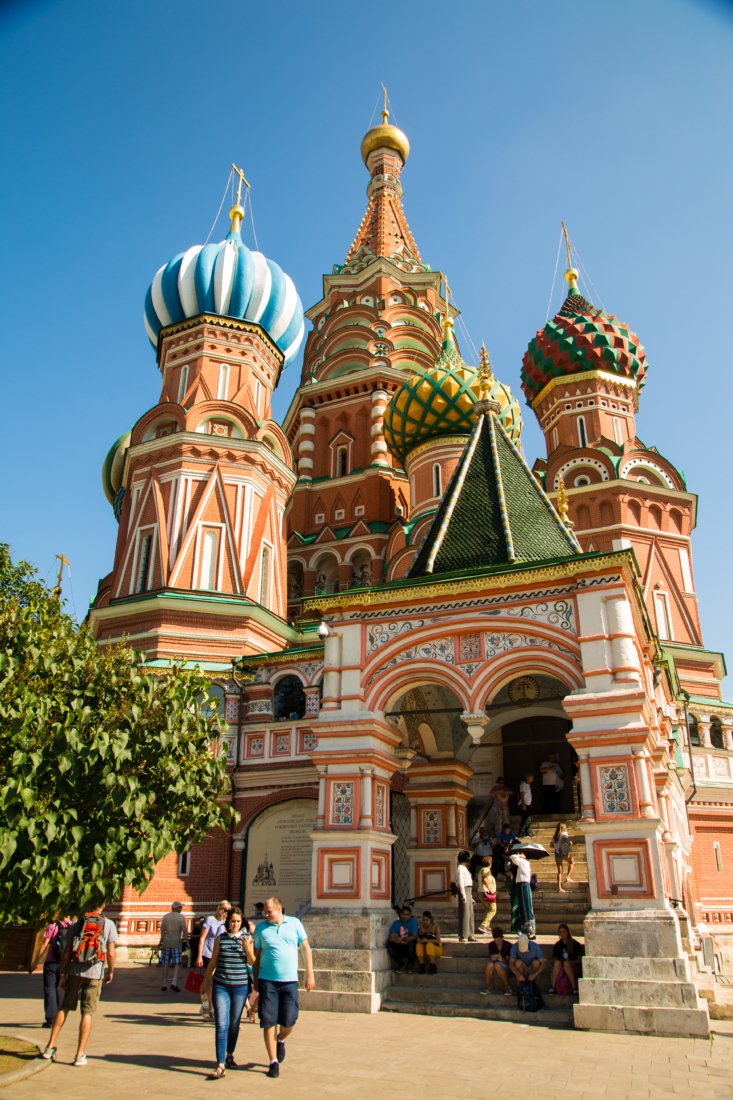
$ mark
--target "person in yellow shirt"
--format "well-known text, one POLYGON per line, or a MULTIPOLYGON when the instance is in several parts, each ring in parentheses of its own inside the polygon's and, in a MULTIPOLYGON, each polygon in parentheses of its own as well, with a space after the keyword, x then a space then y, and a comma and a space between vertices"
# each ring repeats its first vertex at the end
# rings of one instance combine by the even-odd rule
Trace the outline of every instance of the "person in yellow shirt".
POLYGON ((443 950, 439 927, 433 920, 431 911, 425 911, 422 916, 422 920, 418 932, 418 937, 416 943, 416 952, 419 964, 419 973, 424 975, 426 968, 426 959, 429 960, 429 973, 434 975, 437 971, 436 960, 442 956, 443 950))

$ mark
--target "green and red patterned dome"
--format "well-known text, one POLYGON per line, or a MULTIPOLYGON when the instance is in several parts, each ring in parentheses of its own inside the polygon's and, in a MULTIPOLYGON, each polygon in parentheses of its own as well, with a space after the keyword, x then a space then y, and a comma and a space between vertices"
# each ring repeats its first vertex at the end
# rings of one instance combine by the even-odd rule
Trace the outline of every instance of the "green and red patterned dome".
POLYGON ((636 335, 616 317, 596 308, 572 288, 561 309, 532 340, 523 358, 521 374, 523 391, 529 405, 553 378, 593 370, 599 370, 634 379, 641 390, 646 378, 645 352, 636 335))

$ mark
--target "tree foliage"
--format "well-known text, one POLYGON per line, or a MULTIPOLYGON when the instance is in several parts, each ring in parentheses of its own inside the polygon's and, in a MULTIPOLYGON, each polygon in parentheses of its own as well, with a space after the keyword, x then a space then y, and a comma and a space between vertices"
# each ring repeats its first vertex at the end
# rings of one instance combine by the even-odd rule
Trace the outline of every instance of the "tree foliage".
POLYGON ((150 881, 157 861, 202 840, 208 831, 229 825, 233 811, 220 800, 229 790, 225 760, 217 750, 221 719, 201 716, 198 701, 211 687, 202 674, 173 665, 162 678, 146 674, 134 653, 124 646, 99 647, 84 626, 77 626, 27 562, 12 563, 7 545, 0 546, 0 924, 41 921, 61 912, 80 912, 105 898, 112 901, 128 885, 142 892, 150 881))

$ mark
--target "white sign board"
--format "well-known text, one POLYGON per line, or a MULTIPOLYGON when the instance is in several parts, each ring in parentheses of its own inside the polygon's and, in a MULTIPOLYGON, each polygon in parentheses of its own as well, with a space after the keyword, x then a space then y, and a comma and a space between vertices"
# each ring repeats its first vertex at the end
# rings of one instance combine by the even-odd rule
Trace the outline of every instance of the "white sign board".
POLYGON ((285 914, 297 915, 300 908, 311 903, 311 865, 312 843, 309 835, 315 827, 318 802, 314 799, 292 799, 274 805, 261 812, 251 826, 248 833, 245 896, 245 916, 253 916, 255 903, 264 901, 273 895, 281 899, 285 914))

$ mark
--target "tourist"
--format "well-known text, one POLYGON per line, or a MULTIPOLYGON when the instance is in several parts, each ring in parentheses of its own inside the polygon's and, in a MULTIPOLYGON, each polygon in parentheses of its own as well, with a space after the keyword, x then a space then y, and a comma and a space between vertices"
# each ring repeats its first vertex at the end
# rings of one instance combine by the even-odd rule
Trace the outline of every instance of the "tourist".
POLYGON ((576 942, 571 935, 567 924, 561 923, 558 927, 558 933, 559 939, 553 949, 553 966, 549 994, 564 994, 566 986, 561 975, 564 975, 570 987, 570 995, 578 996, 578 981, 582 973, 582 962, 585 952, 584 946, 576 942), (563 985, 558 984, 563 980, 563 985))
POLYGON ((557 755, 550 754, 542 764, 540 769, 542 776, 544 812, 548 814, 556 813, 559 800, 559 793, 563 786, 562 771, 559 765, 557 755))
POLYGON ((254 915, 249 919, 256 923, 265 919, 264 914, 264 903, 261 902, 254 905, 254 915))
POLYGON ((496 882, 491 869, 491 859, 487 856, 483 857, 478 874, 478 894, 483 903, 485 910, 485 917, 478 930, 480 933, 491 935, 490 923, 496 913, 497 905, 497 891, 496 882))
POLYGON ((187 931, 185 919, 182 914, 183 903, 175 900, 171 905, 171 913, 165 915, 161 921, 160 938, 160 959, 163 966, 162 985, 161 989, 163 993, 167 992, 167 982, 171 981, 171 991, 180 992, 177 982, 178 978, 178 971, 182 961, 182 951, 187 931), (172 978, 168 978, 168 969, 173 966, 172 978))
POLYGON ((539 945, 529 939, 527 935, 521 933, 510 950, 509 966, 518 982, 527 981, 533 982, 537 980, 547 967, 547 962, 539 945))
POLYGON ((509 797, 515 793, 505 785, 503 776, 499 776, 495 784, 491 789, 489 793, 493 798, 493 814, 495 826, 495 833, 499 833, 503 824, 509 824, 509 814, 508 805, 509 797))
POLYGON ((202 926, 199 941, 197 967, 207 966, 212 956, 216 939, 224 931, 224 921, 231 906, 227 900, 223 900, 218 905, 214 916, 207 917, 202 926))
POLYGON ((509 853, 510 848, 516 843, 518 838, 508 823, 502 826, 497 838, 497 847, 500 854, 501 866, 501 872, 504 872, 504 865, 509 853))
POLYGON ((188 965, 193 968, 197 963, 200 947, 202 926, 203 922, 202 918, 197 918, 193 921, 189 941, 189 952, 188 965))
POLYGON ((251 989, 251 980, 248 965, 254 965, 255 959, 251 936, 245 928, 240 907, 229 907, 222 932, 215 940, 212 955, 207 967, 200 992, 206 995, 210 984, 212 988, 209 998, 213 1006, 215 1027, 216 1068, 209 1077, 215 1079, 223 1077, 227 1068, 237 1068, 233 1057, 239 1034, 241 1017, 251 989))
POLYGON ((413 974, 416 956, 416 945, 418 937, 418 924, 416 919, 412 917, 410 906, 404 906, 400 909, 398 919, 392 923, 386 946, 387 951, 394 963, 395 972, 413 974))
POLYGON ((51 1027, 62 1001, 63 997, 59 992, 60 964, 65 942, 65 930, 73 923, 70 918, 65 917, 48 925, 44 932, 39 952, 29 968, 29 973, 33 974, 45 952, 43 967, 44 1008, 44 1026, 51 1027))
POLYGON ((464 942, 468 941, 475 942, 474 925, 473 879, 469 871, 470 853, 462 850, 458 855, 458 860, 456 886, 458 890, 458 919, 459 941, 464 942))
POLYGON ((259 994, 258 1006, 261 1026, 270 1063, 267 1076, 274 1078, 279 1076, 279 1066, 285 1059, 285 1041, 298 1019, 298 948, 302 943, 306 965, 306 990, 311 991, 315 988, 312 955, 306 932, 299 919, 284 915, 281 901, 273 896, 264 903, 264 920, 255 927, 254 938, 255 959, 254 970, 255 986, 259 994))
POLYGON ((424 974, 426 969, 425 962, 429 960, 429 973, 434 975, 437 971, 436 960, 442 956, 443 950, 439 926, 434 922, 430 911, 425 911, 422 916, 422 920, 418 930, 418 936, 415 949, 419 965, 419 973, 424 974))
POLYGON ((571 873, 574 865, 574 860, 571 853, 572 842, 568 835, 566 823, 560 822, 556 827, 552 840, 557 871, 557 892, 566 892, 562 887, 563 860, 567 859, 568 869, 566 883, 572 883, 571 873))
POLYGON ((54 1019, 48 1044, 42 1054, 43 1058, 53 1060, 57 1052, 56 1041, 69 1013, 75 1011, 81 999, 81 1015, 77 1051, 74 1065, 78 1067, 87 1065, 85 1049, 92 1027, 92 1016, 96 1011, 103 984, 109 984, 113 978, 115 959, 114 943, 118 940, 116 928, 112 921, 103 916, 104 901, 98 906, 66 928, 64 949, 61 958, 59 988, 64 991, 63 1001, 54 1019), (105 961, 107 968, 105 977, 105 961))
POLYGON ((520 837, 532 837, 533 835, 530 830, 532 816, 532 797, 531 784, 534 778, 533 773, 527 773, 524 778, 520 783, 519 807, 521 812, 521 817, 518 835, 520 837))
POLYGON ((488 945, 489 962, 487 964, 485 972, 485 988, 479 992, 484 996, 492 993, 491 987, 494 974, 504 987, 505 996, 511 996, 512 991, 509 985, 509 979, 510 971, 509 962, 511 946, 504 938, 503 929, 496 925, 493 929, 493 939, 488 945))
POLYGON ((470 846, 473 850, 470 866, 471 875, 475 875, 477 870, 481 865, 483 857, 492 855, 493 847, 492 842, 487 833, 486 828, 482 825, 479 829, 478 835, 472 842, 470 846))
POLYGON ((511 931, 523 933, 530 937, 535 937, 535 921, 530 883, 531 877, 531 865, 525 855, 521 851, 515 850, 509 853, 509 859, 516 869, 513 873, 512 902, 512 920, 511 931))

